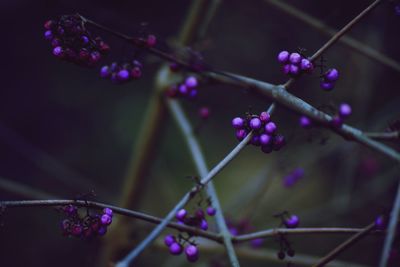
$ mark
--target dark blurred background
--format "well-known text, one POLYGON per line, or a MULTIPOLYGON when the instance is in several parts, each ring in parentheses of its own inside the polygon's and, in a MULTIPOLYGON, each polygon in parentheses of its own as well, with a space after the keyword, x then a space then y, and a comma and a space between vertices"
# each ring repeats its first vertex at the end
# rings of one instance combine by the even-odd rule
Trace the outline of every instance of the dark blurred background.
MULTIPOLYGON (((173 43, 182 25, 191 1, 42 1, 2 0, 0 4, 1 49, 2 53, 0 101, 0 200, 27 199, 29 194, 9 181, 41 191, 44 197, 73 198, 92 189, 96 190, 98 201, 117 204, 123 179, 153 86, 154 77, 161 62, 151 57, 146 60, 143 79, 123 85, 115 85, 99 78, 97 70, 84 68, 58 60, 52 56, 50 45, 43 38, 43 22, 60 15, 78 12, 95 21, 133 36, 140 23, 146 22, 159 39, 173 43)), ((283 210, 298 214, 304 227, 332 226, 345 227, 362 227, 370 223, 379 214, 390 211, 399 176, 398 167, 390 160, 355 143, 348 142, 326 130, 303 130, 297 125, 298 115, 279 107, 273 116, 289 143, 281 152, 266 155, 253 147, 246 148, 233 163, 214 179, 225 213, 234 221, 248 219, 256 231, 279 225, 272 215, 283 210), (282 178, 296 168, 304 168, 304 178, 292 188, 282 186, 282 178), (260 192, 245 189, 255 181, 270 181, 268 190, 257 199, 257 204, 247 201, 260 192), (237 208, 252 204, 250 213, 237 208)), ((309 56, 329 38, 262 0, 241 1, 223 1, 204 39, 197 45, 213 68, 237 73, 274 83, 282 83, 287 79, 279 70, 275 55, 282 50, 296 51, 301 46, 309 56)), ((327 93, 319 89, 318 74, 303 77, 290 91, 315 106, 349 102, 353 107, 353 114, 347 123, 368 131, 382 131, 400 115, 399 73, 351 50, 339 43, 324 55, 328 66, 340 69, 341 77, 334 91, 327 93)), ((62 215, 50 208, 8 209, 1 220, 0 235, 0 266, 95 266, 99 253, 99 239, 89 242, 61 236, 59 226, 62 215)), ((198 125, 197 108, 208 105, 212 114, 200 131, 199 137, 210 168, 237 144, 230 123, 232 118, 251 110, 257 113, 269 106, 270 101, 243 90, 217 85, 202 87, 198 101, 184 105, 194 125, 198 125)), ((182 137, 172 119, 167 119, 156 158, 144 187, 140 211, 162 217, 192 184, 185 176, 196 174, 182 137)), ((384 2, 350 32, 351 36, 400 62, 399 18, 395 15, 392 4, 384 2)), ((368 5, 370 1, 292 1, 286 2, 318 18, 331 27, 339 29, 368 5)), ((298 254, 322 256, 344 240, 347 236, 321 235, 289 237, 298 254)), ((376 267, 381 251, 383 237, 373 236, 366 238, 342 254, 338 259, 376 267)), ((188 266, 184 260, 178 260, 156 247, 147 249, 136 266, 188 266)), ((130 47, 106 34, 101 36, 111 44, 114 53, 102 62, 129 59, 130 47)), ((285 266, 284 263, 242 258, 242 266, 285 266)), ((216 257, 214 253, 203 253, 197 266, 208 266, 208 259, 216 257)), ((278 243, 269 238, 263 250, 278 251, 278 243)), ((142 239, 152 226, 141 224, 138 230, 142 239)))

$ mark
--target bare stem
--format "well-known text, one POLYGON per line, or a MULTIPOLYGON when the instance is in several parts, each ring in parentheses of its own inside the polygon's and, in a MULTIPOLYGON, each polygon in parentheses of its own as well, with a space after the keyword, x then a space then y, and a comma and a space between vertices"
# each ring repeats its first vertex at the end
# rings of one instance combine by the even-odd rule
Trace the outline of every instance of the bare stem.
POLYGON ((342 252, 348 248, 367 235, 375 228, 375 225, 376 224, 372 223, 366 227, 361 231, 356 234, 338 246, 324 257, 322 258, 315 264, 311 267, 318 267, 323 266, 334 259, 335 258, 342 252))
MULTIPOLYGON (((192 158, 196 166, 197 170, 200 175, 204 177, 208 172, 208 170, 201 148, 197 139, 193 134, 193 130, 182 108, 177 101, 173 100, 168 100, 168 106, 182 132, 185 139, 188 147, 191 153, 192 158)), ((212 204, 217 211, 216 218, 217 225, 222 236, 226 250, 232 266, 240 266, 234 248, 232 244, 232 237, 229 231, 224 218, 222 209, 214 186, 211 180, 206 189, 206 190, 211 199, 212 204)))
POLYGON ((400 132, 398 131, 394 131, 390 132, 366 132, 364 133, 367 137, 380 140, 387 141, 399 141, 400 139, 400 132))

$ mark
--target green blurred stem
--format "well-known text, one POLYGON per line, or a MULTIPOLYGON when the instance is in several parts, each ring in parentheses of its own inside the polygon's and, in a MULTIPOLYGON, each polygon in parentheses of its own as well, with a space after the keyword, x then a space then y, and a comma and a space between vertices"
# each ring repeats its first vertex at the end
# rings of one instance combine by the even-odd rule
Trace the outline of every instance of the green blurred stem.
POLYGON ((375 227, 375 225, 376 224, 372 223, 366 227, 361 231, 357 233, 347 240, 338 246, 324 257, 319 260, 316 264, 312 265, 312 267, 319 267, 324 266, 335 258, 342 252, 347 249, 358 241, 360 240, 371 232, 375 227))
MULTIPOLYGON (((192 158, 197 169, 198 174, 202 177, 206 176, 208 172, 205 159, 199 143, 197 139, 194 134, 193 129, 180 104, 175 100, 168 100, 167 106, 175 119, 183 135, 191 154, 192 158)), ((216 216, 216 221, 219 231, 222 236, 231 265, 235 267, 240 266, 234 248, 232 244, 232 237, 229 231, 225 221, 219 199, 216 192, 215 187, 211 180, 206 187, 206 191, 210 198, 213 206, 217 211, 216 216)))
MULTIPOLYGON (((265 2, 294 17, 317 30, 326 35, 330 36, 334 36, 337 31, 316 18, 310 15, 283 1, 279 0, 264 0, 265 2)), ((400 73, 400 63, 369 46, 351 37, 344 36, 338 41, 356 52, 363 55, 368 57, 373 60, 393 69, 394 70, 400 73)))

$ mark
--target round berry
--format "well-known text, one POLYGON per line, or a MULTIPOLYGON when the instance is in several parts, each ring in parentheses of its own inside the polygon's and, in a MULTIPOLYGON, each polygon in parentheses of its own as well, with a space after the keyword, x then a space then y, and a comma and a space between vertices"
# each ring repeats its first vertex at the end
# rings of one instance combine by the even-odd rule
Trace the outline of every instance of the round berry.
POLYGON ((337 69, 329 69, 324 75, 325 80, 331 82, 335 82, 339 77, 339 73, 337 69))
POLYGON ((107 227, 105 226, 100 226, 97 231, 98 235, 102 236, 106 234, 107 230, 107 227))
POLYGON ((375 225, 376 229, 380 230, 384 230, 386 226, 386 222, 385 221, 384 216, 381 215, 379 216, 375 219, 375 225))
POLYGON ((107 78, 111 76, 111 72, 109 66, 103 66, 100 70, 100 76, 103 78, 107 78))
POLYGON ((66 206, 63 209, 64 212, 70 216, 76 215, 77 213, 78 208, 75 206, 70 204, 66 206))
POLYGON ((283 251, 279 251, 277 254, 278 258, 281 260, 283 260, 285 257, 285 253, 283 251))
POLYGON ((62 47, 58 46, 54 48, 53 51, 53 55, 60 58, 64 56, 64 51, 62 47))
POLYGON ((323 80, 320 83, 320 87, 324 90, 329 91, 333 89, 334 87, 334 83, 332 82, 327 81, 323 80))
POLYGON ((193 76, 188 76, 190 77, 187 77, 185 81, 185 85, 189 88, 192 88, 197 87, 198 83, 197 78, 193 76))
POLYGON ((140 67, 133 67, 130 73, 130 74, 133 79, 137 79, 141 77, 142 75, 142 71, 140 67))
POLYGON ((265 125, 265 129, 266 133, 270 134, 274 133, 277 129, 277 127, 275 123, 274 122, 270 122, 265 125))
POLYGON ((75 236, 79 236, 81 235, 83 231, 83 227, 79 224, 74 224, 71 229, 71 234, 75 236))
POLYGON ((189 89, 188 88, 185 84, 181 84, 179 87, 179 90, 180 94, 185 95, 187 95, 189 93, 189 89))
POLYGON ((81 42, 84 44, 88 44, 89 42, 89 38, 87 36, 83 35, 81 37, 81 42))
POLYGON ((198 113, 200 117, 200 118, 205 119, 209 118, 210 114, 210 109, 207 107, 201 107, 198 112, 198 113))
POLYGON ((281 51, 278 55, 277 59, 279 60, 277 61, 283 64, 287 62, 288 62, 289 58, 289 54, 290 55, 288 51, 281 51))
POLYGON ((250 143, 253 145, 258 146, 260 145, 259 135, 258 134, 254 134, 251 139, 250 143))
POLYGON ((236 131, 236 138, 240 141, 242 141, 247 135, 248 134, 246 130, 242 129, 240 129, 236 131))
POLYGON ((283 135, 277 134, 279 135, 277 135, 273 137, 272 146, 273 150, 279 151, 286 143, 286 141, 283 135))
POLYGON ((117 80, 121 81, 122 82, 129 80, 130 76, 129 71, 125 69, 120 70, 117 74, 117 80))
POLYGON ((148 35, 147 38, 146 43, 148 47, 154 47, 156 44, 157 43, 157 39, 155 35, 148 35))
POLYGON ((263 145, 265 146, 261 146, 262 153, 263 152, 265 153, 268 154, 272 152, 272 146, 270 145, 263 145))
POLYGON ((249 123, 250 128, 254 130, 257 130, 261 128, 262 124, 261 120, 258 118, 252 118, 249 123))
POLYGON ((232 120, 232 124, 233 128, 237 129, 241 129, 243 128, 245 123, 244 119, 240 118, 241 117, 237 117, 232 120))
POLYGON ((188 96, 190 100, 191 99, 195 99, 198 93, 198 90, 194 89, 191 89, 188 96))
POLYGON ((208 222, 204 219, 202 219, 200 223, 200 229, 204 230, 204 231, 208 230, 208 222))
POLYGON ((175 243, 175 238, 172 234, 168 234, 170 235, 165 236, 164 240, 164 244, 169 247, 170 246, 174 243, 175 243))
POLYGON ((295 64, 297 64, 301 62, 302 56, 298 53, 291 53, 289 59, 290 63, 295 64))
POLYGON ((195 214, 195 215, 198 219, 202 219, 205 218, 205 215, 203 210, 202 209, 198 209, 195 214))
POLYGON ((289 66, 289 72, 291 75, 295 75, 294 76, 299 74, 300 73, 300 69, 297 65, 291 64, 289 66))
POLYGON ((95 51, 91 52, 90 55, 89 60, 91 64, 94 64, 98 62, 101 58, 101 56, 99 52, 95 51))
POLYGON ((51 30, 46 30, 48 31, 45 31, 44 35, 45 39, 50 41, 51 40, 53 39, 53 34, 51 30))
POLYGON ((49 20, 44 23, 44 28, 48 30, 50 30, 52 27, 53 29, 53 27, 55 23, 53 20, 49 20))
POLYGON ((185 218, 187 214, 187 211, 184 209, 179 210, 176 214, 176 219, 179 221, 184 221, 185 218))
POLYGON ((283 71, 281 72, 287 75, 288 73, 289 75, 290 69, 291 64, 285 64, 287 65, 283 65, 281 70, 283 71))
POLYGON ((110 225, 112 222, 112 217, 107 214, 103 214, 100 219, 101 224, 106 225, 110 225))
POLYGON ((198 260, 199 256, 199 251, 197 247, 193 245, 190 245, 185 248, 185 253, 188 261, 192 262, 196 262, 198 260))
POLYGON ((300 220, 299 222, 299 217, 295 215, 290 216, 288 219, 287 218, 284 222, 285 226, 288 228, 296 228, 299 224, 300 220))
POLYGON ((260 120, 264 123, 266 123, 270 121, 270 114, 264 111, 263 113, 262 111, 259 117, 260 120))
POLYGON ((216 209, 214 207, 210 206, 208 206, 206 211, 209 216, 214 216, 216 213, 216 209))
POLYGON ((270 144, 271 140, 271 136, 267 134, 261 134, 259 138, 259 141, 261 145, 265 146, 269 144, 270 144))
POLYGON ((350 105, 346 103, 342 103, 339 107, 339 112, 338 112, 340 117, 343 118, 345 118, 351 115, 352 111, 351 107, 350 105))
POLYGON ((312 71, 314 67, 313 64, 310 60, 303 58, 301 61, 300 67, 303 71, 310 72, 312 71))
POLYGON ((173 243, 169 246, 169 250, 170 254, 174 255, 178 255, 182 253, 183 249, 181 245, 179 243, 175 242, 173 243))
POLYGON ((309 118, 305 116, 301 116, 299 120, 299 123, 302 128, 306 128, 306 129, 311 127, 312 126, 312 122, 309 118))

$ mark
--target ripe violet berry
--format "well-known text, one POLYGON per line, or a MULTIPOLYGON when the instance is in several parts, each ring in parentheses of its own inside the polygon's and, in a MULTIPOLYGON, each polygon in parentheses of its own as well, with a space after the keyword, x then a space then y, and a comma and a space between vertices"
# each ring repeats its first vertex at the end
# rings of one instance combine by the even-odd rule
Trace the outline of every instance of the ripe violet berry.
POLYGON ((190 76, 186 78, 185 83, 187 87, 192 88, 197 87, 198 83, 197 79, 195 78, 197 77, 192 76, 190 76))
POLYGON ((351 107, 350 105, 346 103, 342 103, 339 107, 339 109, 338 113, 339 117, 344 118, 346 118, 351 115, 352 111, 351 107))
POLYGON ((299 64, 301 62, 302 56, 298 53, 294 52, 296 53, 291 53, 289 59, 289 61, 293 64, 299 64))
POLYGON ((299 224, 300 221, 299 220, 298 216, 294 215, 292 215, 284 221, 285 226, 288 228, 297 228, 299 224))
POLYGON ((208 206, 206 211, 209 216, 214 216, 216 213, 216 209, 214 207, 210 206, 208 206))
POLYGON ((188 261, 191 262, 196 262, 198 260, 199 256, 199 251, 197 247, 193 245, 190 245, 185 248, 185 253, 188 261))
POLYGON ((174 243, 175 243, 175 237, 173 235, 169 234, 170 235, 165 236, 164 241, 165 245, 169 247, 170 246, 174 243))
POLYGON ((250 128, 254 130, 257 130, 261 128, 262 124, 260 119, 258 118, 252 118, 249 123, 250 128))
POLYGON ((289 60, 289 55, 290 55, 288 51, 281 51, 278 55, 277 59, 279 60, 277 61, 283 64, 287 63, 289 60))
POLYGON ((324 75, 325 80, 330 82, 334 82, 338 80, 339 76, 339 74, 338 70, 333 68, 334 69, 329 69, 324 75))
POLYGON ((301 116, 299 119, 299 123, 301 127, 307 129, 311 127, 312 126, 312 122, 311 119, 305 116, 301 116))
POLYGON ((180 255, 182 253, 183 249, 181 245, 182 244, 180 244, 176 242, 173 243, 169 246, 169 250, 170 254, 175 255, 180 255))
POLYGON ((320 86, 323 90, 328 91, 332 90, 334 87, 334 83, 332 82, 328 82, 324 80, 323 80, 320 82, 320 86))
POLYGON ((179 221, 184 221, 185 218, 187 214, 187 211, 184 209, 179 210, 176 214, 176 219, 179 221))
POLYGON ((241 117, 237 117, 233 119, 232 122, 232 126, 236 129, 242 129, 244 127, 244 123, 245 123, 244 119, 240 118, 241 117))
POLYGON ((270 122, 266 124, 265 127, 265 132, 269 134, 273 134, 277 129, 277 127, 275 123, 274 122, 270 122))

